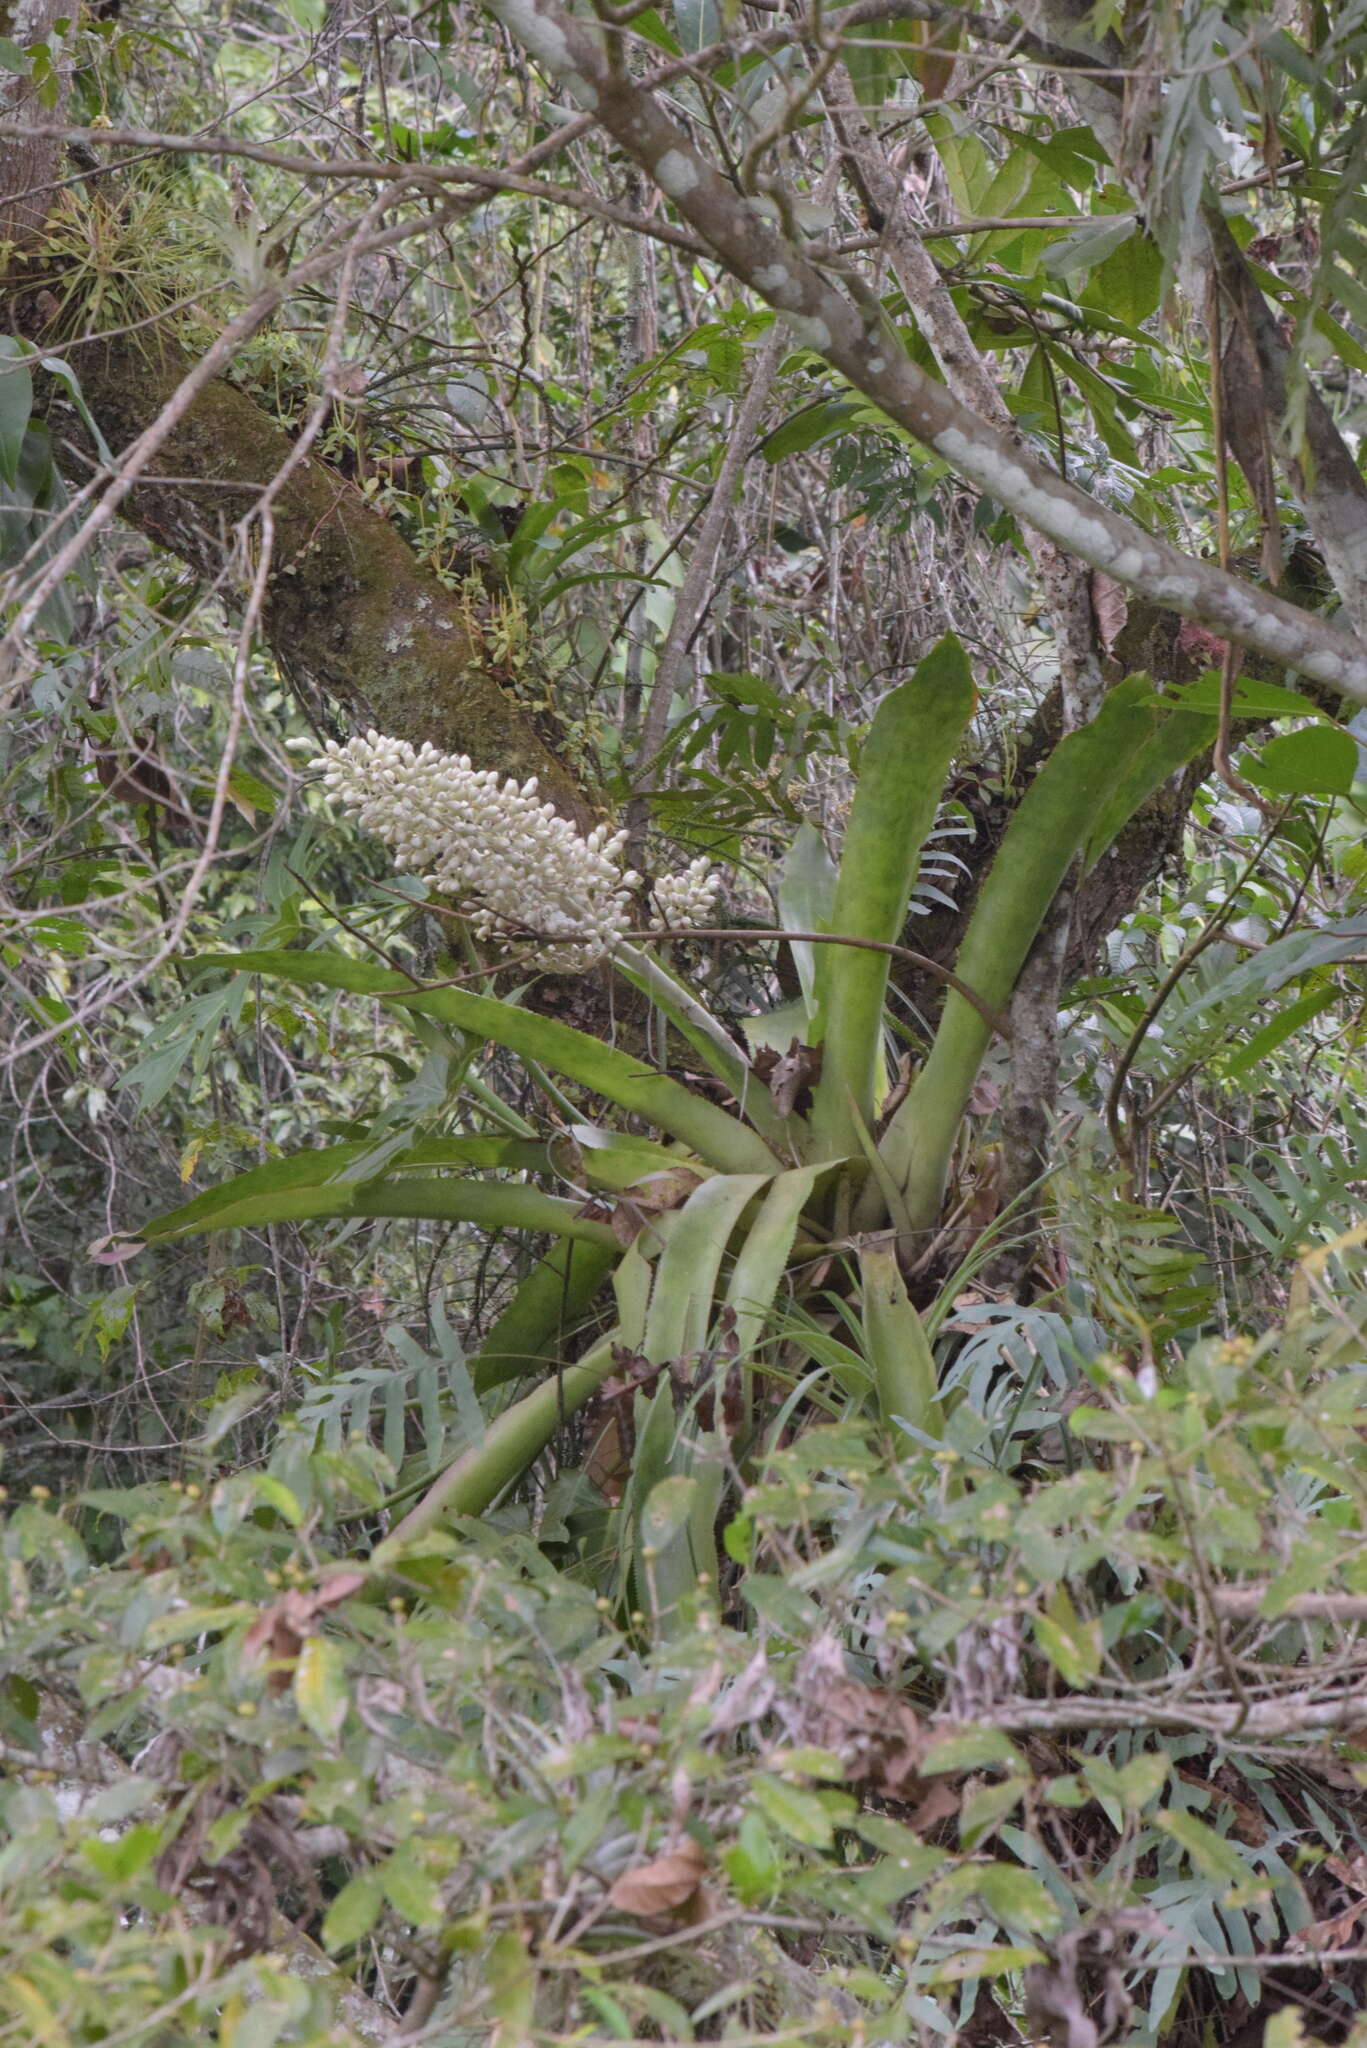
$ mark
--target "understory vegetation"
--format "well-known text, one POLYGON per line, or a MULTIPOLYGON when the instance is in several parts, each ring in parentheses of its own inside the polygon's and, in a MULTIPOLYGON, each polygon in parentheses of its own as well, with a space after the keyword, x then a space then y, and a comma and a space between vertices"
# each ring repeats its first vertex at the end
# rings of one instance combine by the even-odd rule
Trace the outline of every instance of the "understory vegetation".
POLYGON ((937 0, 596 5, 132 0, 65 14, 38 0, 0 25, 0 2044, 567 2048, 572 2043, 1250 2048, 1363 2042, 1367 2019, 1367 853, 1365 7, 960 7, 937 0))

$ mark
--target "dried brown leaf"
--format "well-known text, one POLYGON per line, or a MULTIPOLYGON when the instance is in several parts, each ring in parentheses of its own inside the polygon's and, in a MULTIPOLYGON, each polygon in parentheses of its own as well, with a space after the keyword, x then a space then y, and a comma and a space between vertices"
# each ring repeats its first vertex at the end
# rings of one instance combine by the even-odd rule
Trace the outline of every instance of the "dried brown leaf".
POLYGON ((610 1218, 613 1234, 624 1247, 629 1246, 635 1238, 653 1219, 682 1204, 700 1183, 703 1177, 684 1165, 646 1175, 621 1191, 610 1218))
POLYGON ((1278 500, 1271 431, 1272 411, 1265 388, 1258 348, 1244 319, 1237 314, 1228 321, 1219 373, 1225 442, 1242 470, 1261 518, 1263 530, 1262 570, 1266 581, 1274 585, 1280 580, 1283 565, 1278 500))
POLYGON ((1095 569, 1090 576, 1090 595, 1099 638, 1104 651, 1110 653, 1129 618, 1126 592, 1120 584, 1103 572, 1095 569))
POLYGON ((242 1646, 243 1657, 248 1662, 263 1654, 279 1668, 273 1671, 268 1682, 273 1691, 285 1690, 291 1680, 288 1668, 296 1660, 305 1640, 314 1630, 318 1615, 352 1595, 366 1583, 366 1575, 359 1570, 342 1569, 329 1573, 313 1589, 291 1588, 265 1608, 245 1633, 242 1646))
POLYGON ((610 1903, 619 1910, 642 1918, 678 1913, 695 1899, 700 1887, 704 1866, 703 1851, 692 1838, 685 1836, 675 1850, 625 1872, 613 1884, 608 1895, 610 1903))
POLYGON ((780 1054, 771 1047, 760 1048, 753 1061, 755 1073, 767 1084, 776 1112, 784 1116, 811 1107, 811 1089, 822 1073, 823 1049, 806 1046, 794 1035, 785 1052, 780 1054))

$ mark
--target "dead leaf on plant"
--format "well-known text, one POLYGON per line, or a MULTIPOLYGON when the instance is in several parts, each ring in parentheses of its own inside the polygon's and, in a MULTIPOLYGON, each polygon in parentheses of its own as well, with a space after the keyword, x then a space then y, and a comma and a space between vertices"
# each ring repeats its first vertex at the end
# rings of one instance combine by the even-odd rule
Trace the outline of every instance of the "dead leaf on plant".
POLYGON ((685 1836, 675 1850, 623 1873, 610 1888, 609 1901, 618 1910, 643 1918, 682 1913, 697 1902, 704 1868, 704 1852, 691 1837, 685 1836))
POLYGON ((925 1832, 958 1813, 962 1802, 962 1787, 957 1787, 946 1778, 932 1779, 923 1796, 908 1817, 908 1825, 916 1832, 925 1832))
POLYGON ((1288 1939, 1287 1948, 1325 1951, 1360 1946, 1361 1922, 1367 1914, 1367 1899, 1359 1898, 1330 1918, 1312 1923, 1294 1932, 1288 1939))
POLYGON ((1128 620, 1128 605, 1125 589, 1111 577, 1100 571, 1093 571, 1090 578, 1090 595, 1099 638, 1104 651, 1110 652, 1128 620))
POLYGON ((87 1255, 93 1262, 113 1266, 124 1263, 145 1249, 145 1241, 116 1235, 101 1236, 89 1246, 87 1255))
POLYGON ((867 1780, 890 1797, 928 1799, 931 1788, 922 1786, 917 1775, 929 1743, 923 1721, 909 1701, 893 1691, 868 1686, 845 1675, 843 1654, 832 1638, 818 1638, 804 1655, 798 1668, 795 1712, 790 1715, 796 1739, 839 1754, 852 1778, 867 1780))
POLYGON ((794 1035, 785 1052, 780 1054, 771 1047, 760 1047, 753 1059, 754 1072, 767 1084, 775 1110, 781 1117, 810 1107, 812 1087, 820 1077, 823 1057, 822 1049, 806 1046, 794 1035))
POLYGON ((657 1217, 681 1205, 701 1182, 702 1176, 686 1166, 677 1166, 644 1176, 621 1191, 610 1219, 614 1236, 625 1247, 630 1245, 641 1230, 657 1217))
POLYGON ((366 1583, 366 1574, 355 1570, 331 1571, 315 1588, 292 1588, 264 1609, 247 1631, 242 1644, 244 1660, 251 1661, 264 1653, 277 1666, 267 1682, 271 1691, 283 1691, 290 1683, 290 1669, 322 1612, 348 1598, 366 1583))

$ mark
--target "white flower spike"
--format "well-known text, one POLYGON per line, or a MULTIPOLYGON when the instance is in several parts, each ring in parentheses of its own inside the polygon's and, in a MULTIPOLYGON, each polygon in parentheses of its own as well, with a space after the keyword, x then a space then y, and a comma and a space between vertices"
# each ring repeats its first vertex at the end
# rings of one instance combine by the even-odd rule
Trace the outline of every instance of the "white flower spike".
MULTIPOLYGON (((316 761, 329 799, 356 813, 361 823, 390 847, 398 867, 420 873, 432 887, 468 907, 477 937, 536 938, 541 961, 553 971, 582 971, 612 951, 630 926, 630 894, 641 878, 620 865, 627 834, 598 825, 585 837, 547 803, 537 803, 535 778, 522 784, 472 767, 469 757, 445 755, 426 742, 420 749, 372 731, 343 745, 331 740, 316 761)), ((660 927, 709 921, 718 881, 703 858, 679 874, 659 878, 654 887, 660 927)))

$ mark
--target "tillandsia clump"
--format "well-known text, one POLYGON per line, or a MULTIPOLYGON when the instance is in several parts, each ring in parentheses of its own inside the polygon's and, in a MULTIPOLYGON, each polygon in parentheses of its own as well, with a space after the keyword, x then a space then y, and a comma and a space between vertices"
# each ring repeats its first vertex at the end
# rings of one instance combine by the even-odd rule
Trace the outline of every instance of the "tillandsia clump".
MULTIPOLYGON (((496 771, 474 769, 468 756, 447 755, 426 742, 419 748, 372 730, 343 744, 331 740, 311 765, 321 770, 326 796, 350 810, 392 850, 397 867, 419 873, 429 886, 468 908, 476 937, 534 941, 542 964, 556 972, 584 971, 611 952, 631 929, 631 896, 643 879, 621 863, 627 834, 600 824, 585 835, 537 796, 537 780, 502 779, 496 771)), ((653 885, 656 929, 709 922, 719 880, 703 856, 681 871, 658 878, 653 885)))

